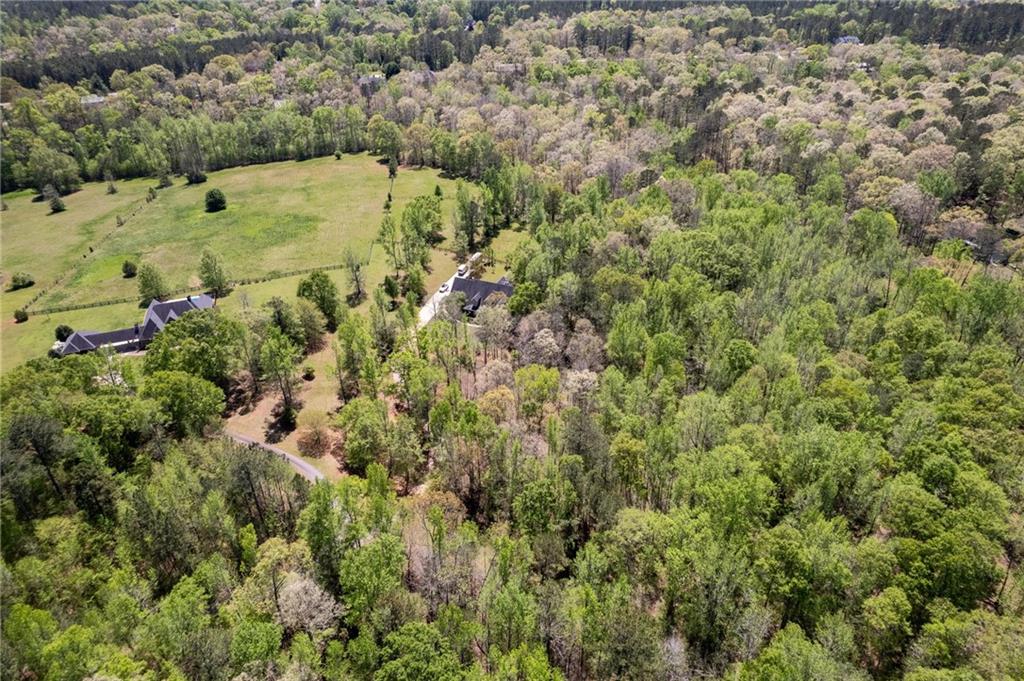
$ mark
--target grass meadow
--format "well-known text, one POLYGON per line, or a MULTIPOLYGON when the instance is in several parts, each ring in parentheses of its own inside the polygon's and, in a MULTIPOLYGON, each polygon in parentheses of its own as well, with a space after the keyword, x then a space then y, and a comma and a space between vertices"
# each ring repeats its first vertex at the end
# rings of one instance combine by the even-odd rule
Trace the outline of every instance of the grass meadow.
MULTIPOLYGON (((367 154, 234 168, 210 173, 207 183, 189 187, 178 177, 173 187, 158 191, 155 201, 145 201, 152 179, 117 182, 118 192, 108 196, 105 183, 87 183, 81 190, 65 198, 67 212, 50 215, 47 204, 33 201, 32 192, 22 191, 3 195, 7 209, 0 214, 0 270, 5 286, 14 272, 30 272, 37 284, 25 290, 0 292, 0 369, 43 355, 53 342, 54 327, 65 323, 76 329, 103 330, 128 324, 142 317, 140 308, 133 303, 30 316, 26 323, 13 324, 13 312, 46 290, 28 309, 84 303, 136 295, 137 281, 121 277, 121 263, 127 259, 156 264, 171 288, 198 287, 197 267, 201 252, 207 248, 221 256, 231 278, 255 278, 275 273, 342 262, 348 247, 370 260, 366 271, 368 288, 379 286, 389 269, 382 249, 373 246, 389 189, 388 168, 367 154), (215 213, 205 213, 204 195, 208 189, 219 188, 226 194, 228 209, 215 213), (118 215, 127 220, 118 228, 118 215)), ((441 210, 450 235, 455 181, 439 177, 437 170, 401 168, 394 183, 392 209, 397 215, 412 198, 432 192, 440 184, 445 196, 441 210)), ((226 310, 240 307, 245 300, 256 306, 274 296, 293 298, 300 275, 241 286, 221 302, 226 310)), ((436 250, 428 285, 437 285, 450 275, 455 263, 450 254, 436 250)), ((344 293, 349 289, 344 269, 328 272, 344 293)))

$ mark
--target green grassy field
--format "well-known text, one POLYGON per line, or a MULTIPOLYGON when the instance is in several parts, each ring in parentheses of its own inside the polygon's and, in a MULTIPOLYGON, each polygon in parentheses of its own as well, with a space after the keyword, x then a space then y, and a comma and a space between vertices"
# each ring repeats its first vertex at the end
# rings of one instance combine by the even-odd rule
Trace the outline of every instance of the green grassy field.
POLYGON ((5 194, 3 199, 7 209, 0 213, 0 270, 5 290, 0 295, 0 308, 5 319, 36 296, 41 289, 50 288, 58 277, 69 275, 74 268, 86 266, 98 254, 89 252, 90 245, 95 249, 103 238, 115 230, 118 215, 127 216, 144 206, 147 189, 154 183, 145 179, 119 183, 118 194, 106 195, 104 183, 89 183, 81 190, 65 198, 68 211, 51 215, 47 203, 33 201, 33 192, 26 190, 5 194), (36 282, 33 287, 12 292, 5 291, 11 275, 17 272, 28 272, 36 282))
MULTIPOLYGON (((125 325, 142 317, 136 304, 124 304, 30 317, 24 324, 13 324, 13 311, 29 302, 41 289, 49 289, 29 310, 58 305, 86 303, 136 295, 137 282, 121 277, 120 264, 128 258, 157 265, 172 288, 198 285, 196 274, 200 253, 206 247, 221 256, 231 277, 244 278, 341 262, 347 247, 371 257, 366 273, 368 287, 378 286, 389 269, 381 248, 371 248, 381 219, 389 184, 387 168, 368 155, 350 155, 338 160, 331 158, 243 167, 210 173, 208 183, 189 188, 179 179, 149 204, 144 200, 153 180, 118 182, 119 193, 107 196, 104 183, 90 183, 64 200, 69 210, 51 216, 45 203, 33 202, 30 191, 4 195, 8 209, 0 214, 0 270, 6 282, 15 271, 32 273, 37 285, 20 291, 0 293, 0 369, 46 353, 53 340, 54 327, 65 323, 77 329, 103 330, 125 325), (228 209, 212 215, 204 212, 203 197, 208 189, 220 188, 227 197, 228 209), (122 227, 116 227, 117 216, 131 216, 122 227)), ((442 210, 445 222, 450 224, 455 182, 440 178, 436 170, 401 168, 393 186, 393 210, 398 214, 409 200, 441 186, 445 194, 442 210)), ((274 296, 293 297, 300 277, 294 276, 240 287, 221 303, 228 309, 240 307, 246 299, 255 306, 274 296)), ((450 255, 436 252, 429 282, 446 280, 455 264, 450 255)), ((349 289, 342 269, 329 272, 343 292, 349 289)))

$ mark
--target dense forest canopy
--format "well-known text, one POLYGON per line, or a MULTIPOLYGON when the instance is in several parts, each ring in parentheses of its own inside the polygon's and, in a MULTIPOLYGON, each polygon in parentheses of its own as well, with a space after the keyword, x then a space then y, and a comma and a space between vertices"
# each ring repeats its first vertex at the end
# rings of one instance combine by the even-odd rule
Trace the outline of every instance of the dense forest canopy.
MULTIPOLYGON (((427 164, 460 179, 451 216, 441 214, 441 188, 380 219, 389 275, 381 289, 367 292, 355 262, 348 299, 322 270, 304 277, 293 296, 231 314, 215 309, 188 312, 158 335, 142 358, 107 352, 37 359, 1 374, 0 673, 4 679, 559 679, 1007 681, 1024 677, 1024 199, 1024 7, 1018 3, 245 2, 3 3, 2 186, 58 202, 88 181, 152 177, 154 194, 176 175, 198 185, 210 170, 368 150, 396 173, 427 164), (524 234, 507 263, 515 293, 493 298, 469 321, 456 294, 421 328, 424 272, 449 216, 458 253, 471 254, 508 230, 524 234), (279 402, 279 427, 300 430, 303 449, 340 462, 339 478, 309 483, 273 454, 222 438, 223 416, 267 395, 279 402), (339 411, 314 415, 296 400, 303 357, 330 347, 339 411)), ((218 293, 229 286, 215 253, 203 253, 203 286, 218 293)))

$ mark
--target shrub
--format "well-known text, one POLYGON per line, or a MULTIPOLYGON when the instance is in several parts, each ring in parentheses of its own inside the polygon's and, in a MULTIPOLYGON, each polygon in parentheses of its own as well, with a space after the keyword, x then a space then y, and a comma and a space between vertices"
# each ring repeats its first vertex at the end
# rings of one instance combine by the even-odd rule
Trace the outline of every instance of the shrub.
POLYGON ((12 291, 30 287, 35 284, 34 280, 30 274, 23 272, 17 272, 12 276, 9 289, 12 291))
POLYGON ((55 333, 55 337, 57 341, 63 342, 67 340, 75 331, 70 326, 63 324, 56 326, 55 333))
POLYGON ((211 189, 206 193, 205 200, 206 212, 217 212, 226 208, 226 199, 222 191, 218 189, 211 189))
POLYGON ((308 409, 300 413, 296 422, 300 430, 297 444, 301 453, 308 456, 318 457, 324 455, 331 447, 333 438, 330 426, 330 419, 324 411, 308 409))
POLYGON ((425 297, 426 290, 424 280, 425 274, 420 266, 414 266, 406 273, 402 288, 405 294, 417 303, 425 297))
POLYGON ((158 189, 167 188, 173 186, 173 183, 169 173, 165 172, 160 174, 158 182, 158 189))
POLYGON ((307 381, 312 381, 315 377, 315 370, 313 366, 309 365, 305 365, 303 368, 302 378, 307 381))
POLYGON ((392 275, 386 275, 383 284, 384 292, 392 299, 397 298, 401 292, 398 281, 392 275))
POLYGON ((186 179, 188 184, 198 184, 203 183, 207 181, 207 177, 204 172, 200 171, 191 171, 186 174, 186 179))
POLYGON ((123 262, 121 270, 124 278, 132 278, 136 276, 138 269, 137 264, 129 260, 123 262))
POLYGON ((57 189, 51 184, 46 184, 41 193, 42 199, 48 202, 52 213, 56 213, 64 211, 66 207, 63 202, 57 189))
POLYGON ((14 319, 16 323, 22 323, 28 320, 28 312, 24 309, 17 309, 14 313, 14 319))
POLYGON ((340 160, 341 158, 341 152, 339 151, 335 151, 334 154, 334 156, 336 160, 340 160))

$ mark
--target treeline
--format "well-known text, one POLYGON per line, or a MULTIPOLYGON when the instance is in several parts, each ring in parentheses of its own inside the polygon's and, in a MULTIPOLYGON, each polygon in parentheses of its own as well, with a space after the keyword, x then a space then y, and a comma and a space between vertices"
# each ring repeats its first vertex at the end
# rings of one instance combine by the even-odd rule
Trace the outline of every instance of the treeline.
POLYGON ((779 25, 795 32, 801 41, 827 43, 849 33, 851 24, 857 27, 854 32, 863 42, 874 42, 890 36, 905 38, 917 44, 939 43, 978 53, 992 51, 1018 53, 1024 50, 1024 18, 1017 4, 1009 2, 957 3, 952 4, 903 1, 895 3, 866 3, 856 2, 838 3, 835 13, 806 9, 779 16, 779 25))
MULTIPOLYGON (((377 25, 347 3, 325 3, 321 21, 312 21, 309 14, 293 8, 275 10, 276 21, 257 23, 253 6, 241 6, 236 13, 233 7, 224 31, 208 28, 228 9, 183 5, 179 19, 187 24, 180 32, 177 25, 166 29, 160 40, 146 40, 145 28, 107 44, 91 45, 83 51, 80 39, 65 45, 58 43, 41 55, 36 52, 5 60, 5 76, 28 88, 38 87, 42 79, 73 84, 87 81, 95 92, 105 92, 110 86, 110 78, 117 70, 134 71, 157 64, 180 76, 191 71, 201 71, 216 55, 241 53, 256 44, 268 48, 278 59, 307 43, 319 48, 351 50, 356 60, 375 64, 390 76, 399 71, 403 59, 427 64, 432 69, 442 70, 455 61, 471 62, 482 46, 498 44, 501 35, 498 23, 482 23, 477 30, 468 30, 463 17, 450 12, 439 15, 411 10, 424 25, 400 32, 377 25)), ((91 11, 80 12, 75 8, 61 8, 61 3, 47 3, 49 9, 41 11, 31 2, 12 2, 5 6, 4 14, 27 27, 43 26, 48 22, 60 23, 63 17, 87 17, 108 33, 124 30, 124 23, 107 25, 102 4, 90 3, 91 11)), ((141 23, 149 13, 147 5, 128 3, 116 9, 141 23)))
MULTIPOLYGON (((390 75, 397 72, 404 57, 439 71, 458 61, 470 63, 483 45, 496 46, 503 41, 503 30, 520 18, 555 16, 563 18, 610 9, 605 2, 515 3, 470 3, 465 15, 453 12, 439 13, 434 5, 402 10, 415 19, 412 32, 383 53, 368 55, 352 37, 363 37, 377 43, 382 32, 393 37, 398 33, 366 18, 346 2, 326 2, 320 21, 311 21, 299 8, 279 12, 279 21, 273 29, 257 26, 251 8, 244 9, 226 34, 196 28, 152 42, 138 39, 83 51, 78 44, 5 60, 5 75, 26 87, 37 87, 43 78, 64 83, 92 82, 94 90, 105 90, 115 70, 133 71, 157 63, 179 76, 191 71, 201 71, 215 55, 242 52, 254 43, 269 47, 278 57, 305 42, 323 48, 338 44, 351 45, 358 60, 374 62, 390 75)), ((755 36, 767 39, 775 28, 786 28, 794 41, 829 44, 853 31, 862 42, 876 42, 887 37, 904 37, 917 44, 938 43, 977 52, 986 51, 1019 52, 1024 40, 1024 20, 1014 3, 960 4, 952 7, 936 3, 842 3, 819 6, 789 2, 680 3, 676 2, 623 2, 614 4, 619 11, 640 10, 651 13, 684 9, 683 25, 704 30, 720 27, 723 39, 743 40, 755 36), (717 12, 706 13, 710 5, 717 7, 717 12)), ((61 16, 84 17, 97 21, 106 15, 103 3, 91 3, 88 11, 49 2, 43 11, 30 2, 12 2, 5 5, 4 14, 28 25, 61 20, 61 16)), ((588 26, 588 20, 576 18, 576 39, 579 47, 594 45, 606 50, 613 46, 628 52, 635 40, 632 24, 588 26)), ((145 16, 147 5, 128 3, 117 9, 133 8, 136 15, 145 16)))
POLYGON ((294 43, 319 40, 319 36, 295 32, 282 28, 275 29, 213 38, 192 39, 171 37, 153 43, 126 47, 117 50, 77 52, 73 55, 63 52, 40 59, 35 57, 4 61, 4 76, 13 79, 24 87, 35 88, 43 80, 70 83, 89 82, 94 91, 108 92, 111 75, 117 70, 136 71, 150 65, 159 65, 180 76, 191 71, 201 71, 211 59, 218 55, 243 51, 254 43, 265 44, 281 55, 294 43))
POLYGON ((385 157, 421 165, 429 164, 454 174, 480 180, 488 169, 498 167, 504 158, 493 137, 485 132, 460 138, 447 131, 417 126, 405 130, 377 115, 368 121, 360 108, 319 107, 306 117, 290 106, 269 111, 251 110, 231 121, 215 121, 204 115, 163 119, 156 125, 144 120, 104 138, 91 124, 82 130, 92 139, 69 138, 71 154, 63 154, 39 145, 32 147, 23 162, 15 149, 4 153, 11 166, 4 176, 4 192, 19 186, 31 186, 41 191, 49 185, 64 193, 77 189, 82 179, 97 180, 109 176, 120 178, 158 176, 173 173, 199 179, 203 172, 238 166, 287 160, 301 160, 338 153, 350 153, 371 150, 385 157))
MULTIPOLYGON (((954 3, 901 1, 897 2, 867 2, 847 1, 823 5, 811 2, 784 0, 761 2, 756 1, 714 2, 710 0, 669 0, 608 2, 604 0, 567 1, 554 3, 512 3, 472 2, 473 17, 484 19, 499 11, 506 17, 538 17, 546 15, 567 18, 585 13, 611 10, 659 12, 684 9, 684 25, 721 26, 729 38, 740 39, 752 35, 767 36, 776 26, 787 29, 793 39, 806 43, 830 43, 852 32, 864 42, 875 42, 888 37, 904 37, 917 44, 938 43, 976 52, 991 51, 1019 52, 1024 46, 1024 19, 1017 4, 1010 2, 954 3), (707 16, 709 6, 724 10, 720 14, 707 16), (746 10, 746 14, 730 11, 739 8, 746 10)), ((631 31, 624 27, 614 39, 602 29, 581 38, 581 45, 593 44, 605 49, 613 45, 627 51, 632 44, 631 31)))

